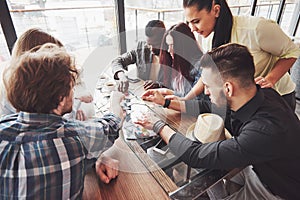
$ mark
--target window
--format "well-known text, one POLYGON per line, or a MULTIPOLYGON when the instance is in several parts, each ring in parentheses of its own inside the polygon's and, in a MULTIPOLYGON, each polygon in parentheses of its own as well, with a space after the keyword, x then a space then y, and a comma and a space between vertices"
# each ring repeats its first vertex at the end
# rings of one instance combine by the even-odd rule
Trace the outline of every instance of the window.
POLYGON ((9 6, 11 15, 17 35, 19 35, 29 28, 34 27, 40 28, 61 40, 67 49, 71 51, 76 51, 84 49, 88 52, 91 52, 94 48, 113 45, 113 39, 116 33, 115 23, 115 17, 114 0, 98 0, 90 1, 68 0, 61 1, 53 0, 11 0, 9 6))
MULTIPOLYGON (((64 45, 68 51, 75 55, 78 68, 83 68, 83 78, 88 88, 92 90, 96 83, 97 77, 106 70, 109 63, 118 53, 118 44, 116 38, 117 29, 116 27, 115 0, 65 0, 61 1, 55 0, 11 0, 7 1, 11 16, 17 36, 30 28, 40 28, 50 34, 59 39, 64 45)), ((1 52, 4 50, 1 47, 1 52)))
POLYGON ((158 19, 163 20, 165 24, 167 29, 171 26, 179 22, 183 22, 184 18, 182 4, 182 0, 163 0, 165 1, 155 0, 144 1, 138 0, 125 0, 125 15, 127 44, 128 49, 132 49, 132 48, 136 47, 136 42, 140 40, 145 40, 145 34, 144 30, 147 23, 151 20, 158 19))
POLYGON ((232 14, 235 15, 250 15, 251 5, 252 1, 248 0, 228 0, 227 2, 229 6, 231 9, 232 14))
POLYGON ((5 61, 9 60, 10 56, 7 45, 3 32, 1 26, 0 29, 0 63, 4 62, 5 61))
MULTIPOLYGON (((65 45, 68 50, 79 53, 80 57, 85 57, 97 47, 104 47, 113 46, 116 50, 116 54, 118 54, 117 26, 115 8, 115 0, 11 0, 7 1, 17 35, 19 35, 30 27, 39 27, 61 40, 65 45)), ((134 48, 138 40, 144 40, 145 36, 144 31, 145 26, 148 21, 154 19, 159 19, 164 20, 167 29, 172 25, 185 20, 182 5, 182 0, 149 0, 145 1, 139 0, 124 0, 125 4, 126 42, 128 50, 134 48)), ((295 0, 286 0, 283 10, 280 25, 288 35, 293 35, 293 21, 299 13, 299 1, 295 0)), ((255 9, 254 15, 277 20, 277 16, 280 6, 280 0, 258 0, 255 9)), ((250 15, 252 0, 227 0, 230 7, 234 15, 250 15)), ((7 50, 4 43, 1 41, 0 46, 1 56, 8 60, 7 50)), ((299 30, 296 36, 299 37, 299 30)))

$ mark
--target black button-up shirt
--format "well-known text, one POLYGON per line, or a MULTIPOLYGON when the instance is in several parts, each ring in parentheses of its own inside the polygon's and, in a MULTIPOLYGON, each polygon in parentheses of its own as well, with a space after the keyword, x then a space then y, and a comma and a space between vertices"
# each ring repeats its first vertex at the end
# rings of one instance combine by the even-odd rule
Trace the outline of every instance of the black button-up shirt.
POLYGON ((249 165, 253 165, 255 171, 260 179, 268 188, 274 194, 287 199, 300 199, 300 123, 297 117, 287 104, 275 90, 271 89, 262 89, 258 87, 256 95, 236 112, 231 111, 227 116, 225 125, 227 129, 232 131, 234 138, 222 141, 204 144, 190 140, 178 133, 172 136, 169 143, 170 149, 184 161, 193 167, 198 167, 216 169, 230 169, 249 165))

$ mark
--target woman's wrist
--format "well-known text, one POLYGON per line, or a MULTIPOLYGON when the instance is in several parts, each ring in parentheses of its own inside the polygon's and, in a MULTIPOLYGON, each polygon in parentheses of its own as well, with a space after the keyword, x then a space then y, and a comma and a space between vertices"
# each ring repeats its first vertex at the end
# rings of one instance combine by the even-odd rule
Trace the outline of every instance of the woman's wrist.
POLYGON ((153 127, 153 131, 157 134, 159 135, 164 126, 168 125, 162 120, 158 120, 158 121, 154 123, 153 127))

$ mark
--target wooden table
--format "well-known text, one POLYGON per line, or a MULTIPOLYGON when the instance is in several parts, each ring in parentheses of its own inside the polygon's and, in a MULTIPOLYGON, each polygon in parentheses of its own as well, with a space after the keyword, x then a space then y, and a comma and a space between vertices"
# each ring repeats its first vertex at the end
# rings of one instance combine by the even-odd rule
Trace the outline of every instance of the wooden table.
MULTIPOLYGON (((161 119, 166 120, 166 121, 170 126, 178 131, 184 135, 185 135, 187 130, 191 125, 197 121, 197 118, 194 116, 187 115, 178 111, 177 111, 170 109, 164 108, 155 104, 154 103, 145 101, 145 105, 146 103, 152 111, 158 115, 161 119)), ((134 95, 136 95, 138 99, 144 91, 143 86, 142 88, 143 81, 130 85, 130 90, 133 91, 134 95)))
POLYGON ((169 199, 168 193, 176 190, 178 188, 173 181, 156 165, 140 147, 136 142, 135 146, 135 154, 129 147, 122 138, 119 138, 111 149, 104 153, 117 159, 120 161, 119 176, 109 184, 102 183, 98 178, 94 170, 94 169, 89 170, 85 178, 83 198, 87 200, 94 199, 103 199, 133 200, 150 199, 148 200, 157 199, 169 199), (137 156, 136 152, 139 152, 141 158, 142 157, 149 162, 148 168, 141 162, 137 156))
MULTIPOLYGON (((179 188, 149 156, 136 141, 126 141, 121 137, 115 142, 114 146, 105 153, 120 161, 119 177, 108 184, 101 183, 93 169, 86 174, 84 186, 83 199, 121 199, 128 200, 141 199, 145 200, 149 199, 168 199, 173 198, 177 199, 177 197, 184 198, 183 193, 192 198, 201 195, 210 187, 224 178, 229 177, 236 173, 239 170, 234 170, 230 172, 218 171, 207 171, 203 174, 198 175, 195 180, 185 186, 179 188), (198 190, 193 189, 196 185, 198 190)), ((187 130, 198 119, 195 117, 186 115, 174 110, 163 108, 150 102, 146 103, 153 112, 162 119, 165 119, 170 126, 174 129, 185 135, 187 130)), ((138 99, 144 90, 141 82, 130 85, 130 90, 138 99)))

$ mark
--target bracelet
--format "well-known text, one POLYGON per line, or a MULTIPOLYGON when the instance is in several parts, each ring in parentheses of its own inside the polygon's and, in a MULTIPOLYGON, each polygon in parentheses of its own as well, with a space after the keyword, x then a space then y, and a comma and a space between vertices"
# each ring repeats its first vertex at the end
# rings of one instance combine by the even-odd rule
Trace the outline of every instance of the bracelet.
POLYGON ((165 102, 163 106, 164 108, 168 108, 171 102, 171 100, 169 99, 165 99, 165 102))
POLYGON ((166 124, 163 120, 158 120, 158 121, 154 123, 153 127, 153 131, 157 134, 159 135, 159 134, 162 129, 166 124))

